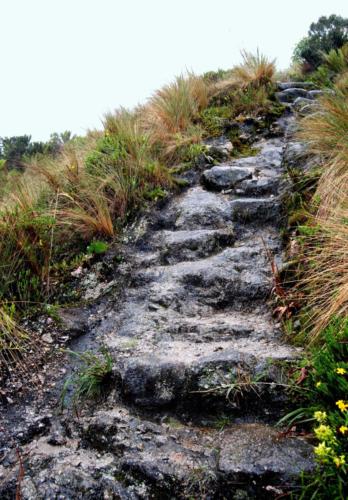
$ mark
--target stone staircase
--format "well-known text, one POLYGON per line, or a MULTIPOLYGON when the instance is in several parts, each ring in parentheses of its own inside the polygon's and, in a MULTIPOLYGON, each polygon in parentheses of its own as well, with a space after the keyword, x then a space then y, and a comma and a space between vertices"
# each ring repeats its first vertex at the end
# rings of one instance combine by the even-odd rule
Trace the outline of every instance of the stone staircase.
MULTIPOLYGON (((291 148, 294 117, 289 111, 276 123, 277 137, 261 138, 254 146, 258 148, 256 156, 230 160, 202 169, 199 176, 193 174, 188 188, 142 221, 142 234, 126 246, 132 270, 120 300, 108 303, 93 330, 94 337, 109 348, 114 360, 113 389, 105 403, 82 414, 76 423, 66 416, 55 418, 49 433, 30 442, 27 446, 28 460, 21 486, 23 499, 162 499, 191 498, 218 499, 277 498, 294 485, 299 472, 312 469, 311 447, 303 438, 282 434, 273 424, 284 412, 287 400, 283 385, 286 381, 286 366, 300 355, 299 351, 283 342, 280 326, 272 318, 270 301, 273 282, 271 258, 281 267, 282 255, 280 228, 282 220, 282 197, 289 187, 284 177, 284 152, 291 148)), ((283 102, 308 97, 309 89, 301 84, 301 92, 291 84, 281 84, 278 98, 283 102)), ((5 483, 1 498, 9 498, 17 477, 13 474, 5 483)), ((226 151, 223 139, 220 147, 226 151)))

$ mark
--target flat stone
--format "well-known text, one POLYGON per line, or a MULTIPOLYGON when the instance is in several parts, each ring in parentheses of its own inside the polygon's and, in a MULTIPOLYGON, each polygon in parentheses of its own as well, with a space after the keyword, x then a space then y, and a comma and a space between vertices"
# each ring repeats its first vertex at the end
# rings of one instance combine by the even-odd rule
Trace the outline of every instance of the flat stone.
POLYGON ((222 165, 220 166, 215 166, 210 169, 204 170, 202 177, 204 184, 210 188, 218 190, 229 189, 236 186, 239 183, 244 180, 252 177, 253 170, 239 167, 235 166, 222 165))
POLYGON ((276 178, 262 177, 254 179, 246 180, 240 183, 236 188, 235 193, 239 195, 240 194, 244 196, 258 196, 273 195, 277 195, 279 191, 280 180, 276 178))
POLYGON ((170 209, 175 215, 174 227, 181 230, 211 228, 219 228, 226 227, 231 220, 231 210, 229 202, 223 196, 209 192, 200 187, 195 187, 187 191, 170 209))
POLYGON ((281 220, 280 216, 281 214, 279 201, 275 198, 241 198, 239 199, 235 199, 231 202, 232 216, 233 221, 246 224, 247 223, 274 222, 274 224, 280 224, 281 220))
POLYGON ((269 427, 258 424, 245 424, 240 426, 234 426, 224 431, 222 436, 223 444, 219 458, 219 470, 228 476, 233 479, 243 475, 267 476, 271 470, 275 475, 279 475, 284 479, 299 475, 302 471, 309 471, 313 469, 313 463, 311 457, 312 448, 306 441, 299 438, 294 439, 281 437, 279 432, 269 427))

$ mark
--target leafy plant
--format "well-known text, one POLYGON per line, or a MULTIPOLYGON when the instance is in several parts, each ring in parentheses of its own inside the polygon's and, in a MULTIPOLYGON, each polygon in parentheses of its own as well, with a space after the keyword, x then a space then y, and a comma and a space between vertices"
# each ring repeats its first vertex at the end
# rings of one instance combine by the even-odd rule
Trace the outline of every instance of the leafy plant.
POLYGON ((87 247, 87 253, 89 254, 96 255, 100 255, 106 253, 110 245, 106 242, 98 240, 95 240, 90 243, 87 247))

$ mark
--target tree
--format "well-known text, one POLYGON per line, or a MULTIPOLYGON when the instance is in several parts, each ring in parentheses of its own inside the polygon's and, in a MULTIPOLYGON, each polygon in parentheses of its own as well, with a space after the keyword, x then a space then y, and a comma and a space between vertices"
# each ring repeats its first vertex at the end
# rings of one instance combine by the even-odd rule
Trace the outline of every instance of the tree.
POLYGON ((328 17, 322 16, 316 23, 312 23, 310 26, 307 37, 303 38, 297 45, 294 51, 294 60, 297 61, 304 62, 307 68, 307 70, 312 71, 318 68, 323 61, 323 53, 327 53, 331 50, 341 48, 348 40, 348 19, 340 17, 340 16, 332 15, 328 17))
POLYGON ((23 157, 28 151, 31 141, 31 136, 24 135, 22 136, 16 136, 10 137, 0 138, 0 144, 1 158, 7 161, 6 162, 7 168, 22 168, 22 163, 21 161, 23 157))
POLYGON ((6 160, 6 167, 9 169, 24 169, 23 159, 39 154, 46 154, 54 156, 58 155, 61 151, 64 145, 75 137, 70 131, 66 131, 60 134, 56 133, 52 133, 48 142, 31 142, 31 136, 27 135, 0 138, 0 159, 6 160))

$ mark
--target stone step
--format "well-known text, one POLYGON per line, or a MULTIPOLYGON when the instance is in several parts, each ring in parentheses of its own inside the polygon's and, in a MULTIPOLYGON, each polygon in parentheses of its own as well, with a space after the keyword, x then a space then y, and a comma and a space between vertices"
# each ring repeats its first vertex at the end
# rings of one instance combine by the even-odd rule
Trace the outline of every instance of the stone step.
POLYGON ((195 187, 190 189, 179 198, 170 204, 166 212, 162 216, 164 220, 166 228, 173 230, 192 230, 208 228, 213 229, 223 228, 226 229, 231 225, 231 209, 229 201, 221 195, 207 191, 200 187, 195 187))
MULTIPOLYGON (((125 358, 115 353, 114 373, 124 397, 140 407, 151 408, 167 406, 192 407, 192 400, 202 401, 206 398, 217 400, 223 400, 225 405, 228 387, 241 381, 243 390, 239 400, 239 406, 245 407, 252 400, 262 404, 262 413, 279 400, 284 401, 284 389, 282 385, 284 377, 284 371, 279 363, 284 363, 296 359, 298 351, 275 340, 239 338, 229 341, 193 342, 183 341, 158 342, 139 356, 135 353, 125 358), (258 384, 254 387, 252 382, 257 380, 258 384)), ((249 409, 251 414, 260 412, 259 405, 249 409)), ((230 398, 233 407, 234 394, 232 390, 230 398)))
POLYGON ((193 302, 212 306, 216 308, 238 303, 247 303, 253 300, 268 299, 272 286, 271 267, 267 253, 263 246, 262 241, 250 241, 250 246, 245 245, 233 248, 228 248, 217 254, 201 260, 180 262, 176 264, 165 266, 155 266, 135 272, 133 279, 133 286, 138 290, 143 289, 143 300, 146 296, 148 301, 179 310, 183 312, 191 307, 193 302))
POLYGON ((276 197, 279 193, 282 185, 282 181, 278 178, 274 177, 259 176, 259 177, 242 181, 234 190, 234 194, 247 197, 263 197, 272 195, 276 197))
POLYGON ((185 316, 173 309, 157 306, 151 303, 146 306, 129 301, 122 304, 122 308, 116 319, 113 311, 109 313, 109 319, 104 317, 105 331, 105 341, 108 347, 118 356, 123 357, 147 355, 152 350, 156 350, 159 343, 164 342, 187 341, 198 344, 225 341, 234 341, 238 339, 276 341, 281 337, 280 325, 273 321, 271 315, 255 305, 254 312, 250 313, 227 309, 217 312, 210 308, 202 307, 193 314, 185 316))
POLYGON ((260 198, 237 198, 231 201, 232 219, 233 221, 245 224, 248 223, 260 223, 271 222, 277 225, 281 224, 281 205, 280 200, 276 197, 264 197, 260 198))
MULTIPOLYGON (((45 500, 49 498, 86 499, 116 498, 122 500, 191 498, 224 499, 249 498, 268 499, 280 494, 287 494, 287 489, 297 483, 300 472, 310 472, 315 470, 311 455, 312 447, 304 438, 289 436, 268 425, 257 423, 229 424, 225 422, 224 429, 183 423, 168 416, 160 424, 133 415, 124 406, 116 405, 112 408, 96 411, 92 417, 84 416, 73 436, 61 434, 59 442, 53 441, 51 435, 38 437, 20 451, 25 458, 25 473, 21 481, 21 499, 26 500, 45 500)), ((18 479, 18 466, 16 462, 3 473, 0 467, 0 493, 3 499, 14 498, 18 479)), ((64 424, 68 430, 73 423, 71 419, 64 424)))
POLYGON ((172 264, 177 262, 202 259, 220 250, 225 247, 234 243, 234 235, 232 229, 214 229, 212 230, 206 229, 199 230, 157 231, 151 239, 150 244, 153 247, 159 252, 161 263, 172 264))
POLYGON ((308 91, 302 88, 297 88, 293 87, 295 88, 288 88, 279 92, 275 93, 276 97, 280 103, 289 104, 293 103, 297 98, 311 98, 308 91))
POLYGON ((211 168, 204 171, 202 175, 202 181, 208 188, 220 191, 221 190, 229 189, 234 188, 240 184, 243 181, 247 179, 251 179, 254 174, 255 176, 255 169, 249 168, 241 168, 236 166, 224 165, 216 166, 211 168))
MULTIPOLYGON (((184 231, 204 229, 218 229, 233 230, 233 221, 246 221, 251 222, 256 221, 260 223, 270 221, 274 221, 277 225, 280 214, 280 201, 275 197, 248 198, 232 199, 219 193, 207 191, 200 187, 196 187, 188 190, 175 204, 170 204, 166 211, 162 214, 161 227, 168 230, 179 230, 184 231)), ((264 169, 264 176, 272 178, 274 174, 271 169, 264 169)))
MULTIPOLYGON (((87 448, 107 450, 106 457, 115 456, 123 474, 119 474, 125 485, 135 483, 134 478, 143 483, 143 498, 207 498, 214 499, 257 498, 264 499, 273 498, 273 493, 280 494, 280 489, 287 484, 293 485, 301 471, 311 472, 314 467, 311 456, 312 446, 301 437, 288 437, 270 426, 257 423, 227 425, 222 431, 209 427, 194 427, 169 418, 167 423, 158 424, 132 416, 120 407, 107 411, 101 411, 84 423, 81 433, 87 448)), ((45 481, 55 481, 56 473, 45 481)))
POLYGON ((307 90, 315 89, 315 85, 311 82, 277 82, 277 86, 279 90, 286 90, 292 88, 301 88, 307 90))

